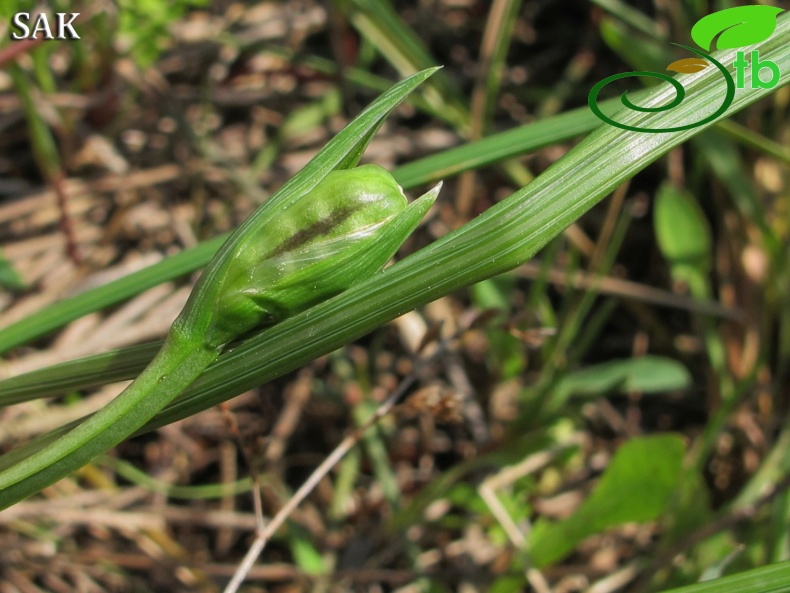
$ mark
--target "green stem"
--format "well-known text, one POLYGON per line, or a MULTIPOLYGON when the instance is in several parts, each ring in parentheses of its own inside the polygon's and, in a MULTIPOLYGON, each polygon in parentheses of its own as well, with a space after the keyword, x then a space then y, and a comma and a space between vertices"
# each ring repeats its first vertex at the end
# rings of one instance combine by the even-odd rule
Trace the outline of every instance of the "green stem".
POLYGON ((206 347, 199 341, 185 336, 177 331, 171 331, 161 350, 137 379, 109 404, 56 441, 0 474, 0 509, 5 508, 68 475, 133 434, 196 379, 218 356, 218 351, 206 347))

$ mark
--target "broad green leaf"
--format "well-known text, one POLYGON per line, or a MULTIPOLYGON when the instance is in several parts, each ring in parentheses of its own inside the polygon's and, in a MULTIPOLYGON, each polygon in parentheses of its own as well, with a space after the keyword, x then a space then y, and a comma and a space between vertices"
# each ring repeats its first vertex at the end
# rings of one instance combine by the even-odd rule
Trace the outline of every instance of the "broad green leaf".
POLYGON ((701 473, 692 468, 686 467, 678 487, 669 521, 664 526, 664 542, 680 542, 687 538, 689 534, 700 528, 714 519, 714 514, 711 508, 709 489, 701 473))
POLYGON ((529 550, 533 563, 539 567, 555 563, 568 554, 585 538, 609 528, 626 523, 651 521, 659 517, 666 509, 676 488, 681 472, 684 449, 683 439, 679 435, 668 434, 633 439, 620 447, 592 493, 570 518, 557 522, 540 519, 535 524, 528 543, 529 550))

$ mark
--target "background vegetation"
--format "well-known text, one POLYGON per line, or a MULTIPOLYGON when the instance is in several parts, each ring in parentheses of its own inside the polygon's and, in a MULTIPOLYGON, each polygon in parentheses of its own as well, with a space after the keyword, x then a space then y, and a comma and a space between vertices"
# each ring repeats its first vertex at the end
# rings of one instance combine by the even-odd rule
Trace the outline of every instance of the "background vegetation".
MULTIPOLYGON (((620 2, 295 0, 286 2, 51 3, 52 11, 79 12, 80 42, 12 43, 4 31, 0 48, 0 284, 0 375, 13 378, 0 384, 0 445, 5 451, 100 407, 146 364, 188 294, 195 276, 227 232, 293 174, 374 97, 414 70, 443 65, 384 125, 363 158, 387 167, 413 195, 439 178, 446 181, 437 206, 403 249, 399 260, 474 220, 492 242, 537 233, 513 258, 468 272, 468 282, 512 267, 583 212, 531 262, 436 299, 455 268, 430 264, 438 248, 418 259, 435 279, 433 302, 264 386, 248 368, 269 363, 278 347, 310 320, 259 336, 264 350, 242 344, 237 358, 211 372, 148 431, 39 495, 0 513, 0 570, 2 591, 218 591, 246 554, 255 525, 251 492, 256 475, 266 517, 277 512, 330 450, 406 380, 414 380, 402 405, 376 425, 293 514, 253 567, 242 590, 425 591, 659 591, 770 565, 708 590, 778 591, 788 579, 788 427, 785 422, 790 351, 788 240, 788 88, 780 88, 714 127, 645 146, 595 118, 586 106, 588 90, 602 78, 628 70, 660 71, 680 55, 668 42, 690 43, 688 30, 703 15, 731 6, 727 2, 620 2), (542 206, 516 212, 514 195, 542 206), (190 415, 241 391, 246 393, 218 407, 190 415), (561 156, 598 128, 573 155, 561 156)), ((382 282, 370 301, 381 304, 412 287, 382 282)))

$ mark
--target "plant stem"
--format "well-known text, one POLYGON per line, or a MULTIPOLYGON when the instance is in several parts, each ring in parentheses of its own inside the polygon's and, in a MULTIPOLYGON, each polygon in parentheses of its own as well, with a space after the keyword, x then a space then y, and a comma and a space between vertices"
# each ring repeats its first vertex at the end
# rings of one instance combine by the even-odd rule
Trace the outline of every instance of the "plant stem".
POLYGON ((187 336, 172 329, 161 350, 136 380, 110 403, 59 439, 0 474, 0 510, 55 482, 88 463, 97 456, 129 437, 186 388, 218 357, 218 351, 205 346, 200 339, 187 336))

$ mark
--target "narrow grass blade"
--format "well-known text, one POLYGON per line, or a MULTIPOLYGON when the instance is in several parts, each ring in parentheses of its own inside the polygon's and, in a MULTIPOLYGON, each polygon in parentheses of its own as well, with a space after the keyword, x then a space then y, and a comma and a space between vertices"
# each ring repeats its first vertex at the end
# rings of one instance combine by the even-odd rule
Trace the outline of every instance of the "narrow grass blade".
POLYGON ((790 561, 780 563, 743 572, 735 575, 670 590, 663 593, 784 593, 790 590, 790 561))

